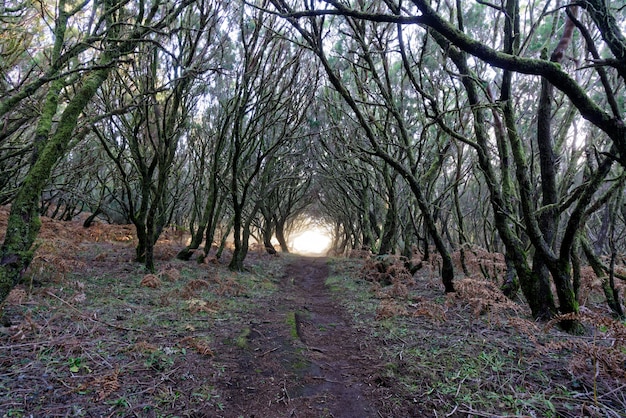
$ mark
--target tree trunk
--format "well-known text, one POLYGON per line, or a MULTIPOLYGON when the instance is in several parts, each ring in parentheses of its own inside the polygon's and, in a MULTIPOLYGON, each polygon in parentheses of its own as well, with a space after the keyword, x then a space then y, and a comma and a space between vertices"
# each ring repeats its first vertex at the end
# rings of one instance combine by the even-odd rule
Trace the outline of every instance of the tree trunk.
POLYGON ((235 246, 232 259, 229 265, 229 269, 233 271, 244 271, 244 260, 246 259, 249 248, 250 229, 250 225, 252 216, 245 224, 241 226, 241 217, 239 222, 240 224, 240 231, 238 234, 236 227, 233 225, 235 237, 240 235, 240 239, 235 238, 235 246), (239 245, 237 245, 237 241, 239 241, 239 245))
POLYGON ((378 253, 379 255, 392 253, 395 249, 396 243, 397 225, 398 217, 397 209, 395 188, 393 180, 390 175, 387 164, 385 164, 383 176, 384 175, 388 196, 388 200, 389 206, 386 213, 380 245, 378 253))
POLYGON ((271 241, 273 235, 272 233, 272 229, 270 225, 266 225, 266 227, 263 231, 263 244, 265 249, 267 253, 271 255, 275 255, 277 252, 273 245, 271 241))
POLYGON ((383 231, 384 231, 381 240, 380 247, 378 253, 379 255, 392 253, 395 249, 396 242, 395 238, 396 236, 397 222, 398 216, 396 207, 395 202, 395 196, 393 196, 393 201, 390 201, 390 206, 387 211, 384 224, 383 231))
MULTIPOLYGON (((197 250, 202 243, 204 237, 210 222, 212 219, 215 206, 216 193, 210 193, 206 203, 197 228, 196 230, 192 232, 192 238, 190 244, 183 249, 177 254, 176 258, 186 261, 191 258, 195 250, 197 250)), ((211 242, 207 243, 210 250, 210 248, 213 238, 211 235, 211 242)))
POLYGON ((145 223, 136 219, 133 222, 135 226, 138 242, 135 251, 135 262, 145 263, 145 259, 146 249, 148 240, 145 223))
MULTIPOLYGON (((539 154, 541 178, 542 204, 545 208, 539 215, 539 227, 547 244, 553 247, 558 225, 558 213, 555 207, 559 200, 556 177, 558 168, 558 161, 556 157, 552 132, 552 113, 553 87, 548 80, 542 78, 537 121, 537 142, 539 154)), ((551 270, 548 269, 548 256, 540 246, 536 246, 536 251, 533 261, 533 270, 539 280, 542 314, 546 315, 555 310, 554 303, 550 288, 550 272, 555 284, 561 313, 578 313, 578 305, 572 284, 571 275, 570 253, 565 254, 551 270)), ((570 44, 575 26, 568 16, 563 34, 551 57, 551 61, 560 63, 564 56, 566 48, 570 44)), ((574 323, 565 325, 569 327, 577 327, 574 323)))
POLYGON ((283 253, 289 253, 289 250, 285 236, 284 229, 285 228, 284 223, 282 223, 278 221, 276 221, 276 229, 275 234, 280 246, 283 253))
POLYGON ((229 269, 235 271, 243 271, 243 261, 245 257, 242 246, 242 211, 239 205, 234 204, 234 208, 233 224, 234 246, 233 253, 231 261, 229 265, 229 269))
POLYGON ((186 261, 190 260, 194 253, 196 249, 198 249, 203 240, 204 234, 204 226, 200 225, 198 229, 192 233, 192 237, 189 245, 184 248, 177 253, 176 258, 180 260, 186 261))
POLYGON ((31 166, 20 188, 12 205, 4 241, 0 251, 0 301, 4 300, 11 290, 19 281, 32 260, 33 254, 32 246, 39 232, 41 224, 38 212, 40 197, 43 189, 46 185, 53 168, 60 158, 64 156, 71 140, 80 115, 98 89, 107 77, 110 70, 105 66, 110 62, 106 53, 101 62, 105 68, 92 72, 86 79, 76 94, 67 105, 58 123, 56 131, 43 148, 37 158, 31 166))
POLYGON ((226 244, 227 239, 230 234, 233 227, 233 220, 231 219, 228 224, 227 227, 222 235, 219 246, 216 253, 215 257, 219 260, 220 259, 226 244))
MULTIPOLYGON (((219 199, 216 207, 208 225, 207 225, 205 238, 204 249, 204 257, 208 256, 210 250, 215 239, 215 234, 219 223, 222 216, 223 206, 226 198, 226 194, 223 194, 219 199)), ((229 222, 227 229, 227 237, 232 227, 232 218, 229 222)), ((221 246, 223 250, 223 247, 225 242, 223 237, 221 237, 224 243, 221 242, 221 246)))
MULTIPOLYGON (((593 250, 590 244, 586 240, 581 238, 582 247, 586 257, 596 276, 601 279, 603 291, 606 298, 607 304, 616 316, 620 318, 624 318, 624 312, 619 297, 619 293, 612 278, 606 274, 601 261, 597 254, 593 250)), ((614 264, 615 259, 612 255, 611 259, 611 263, 614 264)), ((610 270, 612 273, 612 268, 610 270)))
POLYGON ((102 211, 100 207, 99 207, 84 221, 83 226, 83 228, 90 228, 96 218, 102 211))
POLYGON ((361 206, 362 216, 361 228, 362 234, 362 248, 374 251, 375 244, 375 240, 373 234, 372 220, 370 216, 370 203, 367 189, 363 189, 361 192, 361 206))
POLYGON ((520 286, 516 271, 515 266, 507 250, 505 254, 505 258, 506 270, 505 277, 501 289, 505 296, 511 299, 513 299, 517 294, 520 286))
MULTIPOLYGON (((542 304, 538 302, 541 298, 541 291, 537 281, 537 276, 533 273, 528 264, 526 251, 521 240, 515 233, 505 210, 511 205, 503 200, 505 195, 497 187, 497 179, 494 168, 486 152, 489 147, 487 134, 485 130, 485 119, 473 75, 467 65, 466 56, 454 48, 450 48, 448 43, 439 33, 433 32, 433 37, 444 50, 448 51, 450 57, 460 72, 464 76, 461 80, 465 88, 474 116, 474 127, 477 143, 472 145, 476 151, 479 165, 485 177, 486 183, 489 189, 491 203, 494 209, 494 218, 497 230, 506 248, 506 252, 515 267, 522 289, 534 317, 541 317, 543 310, 542 304)), ((504 104, 503 108, 506 130, 511 145, 512 153, 517 165, 517 172, 520 177, 526 176, 526 166, 525 157, 517 131, 510 96, 511 73, 506 72, 503 81, 501 98, 504 104)), ((513 293, 517 289, 512 288, 509 292, 513 293)))

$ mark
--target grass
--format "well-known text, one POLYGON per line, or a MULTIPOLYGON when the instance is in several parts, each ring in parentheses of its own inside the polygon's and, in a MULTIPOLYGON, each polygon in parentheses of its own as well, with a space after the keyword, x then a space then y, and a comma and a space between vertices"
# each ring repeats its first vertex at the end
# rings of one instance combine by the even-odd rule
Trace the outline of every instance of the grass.
POLYGON ((250 335, 251 331, 251 329, 249 328, 245 328, 238 336, 235 341, 235 345, 240 348, 243 349, 247 349, 248 347, 248 339, 250 335))
MULTIPOLYGON (((173 416, 183 411, 202 411, 209 416, 234 416, 238 413, 222 391, 231 381, 233 371, 253 371, 268 382, 257 387, 280 389, 271 373, 272 362, 246 370, 247 361, 280 351, 286 369, 304 373, 311 365, 303 354, 298 335, 299 306, 276 306, 272 302, 290 257, 253 257, 247 272, 235 274, 224 268, 172 260, 159 262, 158 288, 140 286, 146 272, 115 245, 94 250, 83 246, 76 253, 88 262, 63 258, 58 254, 37 259, 22 301, 4 308, 13 326, 0 328, 0 409, 5 416, 173 416), (259 308, 279 312, 272 331, 257 332, 259 308), (213 353, 216 346, 220 346, 222 358, 213 353), (272 342, 260 350, 260 341, 272 342)), ((378 350, 371 363, 371 386, 394 388, 383 402, 396 405, 417 404, 438 416, 531 416, 554 417, 598 416, 617 417, 626 409, 623 393, 623 376, 611 376, 606 352, 615 347, 617 354, 626 354, 622 322, 597 321, 594 335, 573 338, 549 326, 539 327, 520 314, 462 296, 445 296, 435 274, 406 284, 407 291, 395 294, 364 279, 363 260, 329 259, 331 274, 325 284, 351 317, 355 327, 368 331, 361 344, 378 350), (589 369, 604 367, 590 379, 589 369)), ((285 402, 284 394, 278 389, 276 399, 285 402)), ((58 245, 49 245, 47 250, 60 252, 58 245)), ((334 324, 318 325, 323 332, 334 324)))
MULTIPOLYGON (((9 317, 21 323, 8 341, 3 341, 4 356, 0 356, 3 366, 8 355, 17 358, 17 362, 10 362, 0 375, 0 387, 5 395, 0 395, 0 416, 23 416, 34 413, 40 416, 59 413, 80 416, 92 415, 125 416, 149 413, 155 416, 169 416, 177 411, 194 409, 222 411, 225 407, 218 389, 208 382, 225 374, 224 366, 212 360, 212 347, 215 341, 231 337, 223 334, 231 329, 220 326, 225 322, 238 322, 256 308, 250 301, 267 299, 276 291, 282 267, 279 262, 267 263, 268 271, 263 271, 260 265, 252 268, 250 272, 234 274, 226 269, 174 261, 161 266, 159 288, 150 288, 139 285, 145 274, 142 266, 134 263, 108 264, 100 271, 85 268, 54 275, 54 269, 44 264, 34 274, 37 285, 32 292, 38 303, 22 303, 6 308, 9 317), (22 382, 18 376, 32 376, 50 383, 43 385, 43 392, 29 390, 33 383, 27 379, 22 382), (194 372, 179 376, 177 370, 200 360, 203 368, 191 368, 194 372), (44 370, 32 375, 32 369, 44 370), (100 405, 101 412, 96 412, 95 405, 100 405)), ((233 335, 239 346, 247 339, 251 329, 246 328, 239 336, 233 335)))
MULTIPOLYGON (((358 327, 369 327, 372 340, 366 343, 379 347, 380 357, 385 363, 378 376, 379 383, 399 382, 403 390, 395 395, 394 401, 400 403, 410 399, 422 405, 424 410, 433 411, 439 416, 472 416, 475 412, 479 416, 511 416, 574 417, 587 407, 589 400, 572 388, 572 377, 568 371, 567 356, 555 352, 542 354, 525 333, 518 332, 507 323, 507 317, 492 311, 476 317, 472 304, 441 296, 439 283, 419 278, 407 297, 394 300, 408 313, 377 319, 377 306, 388 301, 387 296, 360 277, 362 273, 347 260, 345 264, 339 261, 330 262, 333 272, 325 284, 352 315, 358 327), (444 312, 444 320, 420 308, 430 299, 444 312)), ((618 403, 595 404, 596 411, 604 411, 608 417, 620 408, 618 403)), ((564 338, 563 334, 557 332, 554 336, 547 335, 543 338, 564 338)), ((590 388, 581 389, 588 393, 590 388)))
POLYGON ((298 340, 299 338, 297 327, 296 317, 296 313, 293 311, 289 311, 285 316, 285 322, 289 328, 289 332, 291 337, 295 340, 298 340))

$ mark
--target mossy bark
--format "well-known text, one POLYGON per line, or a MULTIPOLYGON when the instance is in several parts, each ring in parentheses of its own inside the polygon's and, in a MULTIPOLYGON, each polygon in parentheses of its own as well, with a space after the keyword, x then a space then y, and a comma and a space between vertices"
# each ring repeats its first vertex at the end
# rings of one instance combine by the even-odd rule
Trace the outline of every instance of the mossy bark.
POLYGON ((23 181, 12 205, 7 227, 5 239, 0 251, 0 300, 4 300, 10 291, 19 281, 32 260, 33 254, 33 245, 40 229, 41 223, 38 211, 41 192, 46 185, 52 170, 56 163, 65 155, 80 115, 91 99, 108 75, 109 69, 105 67, 90 74, 62 113, 55 132, 42 148, 23 181))
MULTIPOLYGON (((232 258, 228 266, 230 270, 235 271, 244 271, 244 261, 247 256, 249 240, 249 231, 244 228, 241 231, 240 238, 235 240, 235 249, 234 247, 232 258)), ((235 238, 239 234, 236 232, 235 231, 235 238)), ((235 230, 236 231, 236 227, 234 227, 235 230)))
POLYGON ((235 240, 235 246, 232 259, 229 265, 229 269, 235 271, 244 271, 244 264, 243 264, 249 250, 250 227, 255 215, 259 209, 259 204, 257 203, 252 209, 250 214, 245 222, 242 222, 243 217, 240 215, 238 222, 239 226, 239 230, 237 227, 237 219, 233 217, 233 229, 235 240))
MULTIPOLYGON (((423 25, 433 28, 444 36, 455 46, 495 67, 524 74, 533 74, 543 76, 553 85, 567 95, 582 116, 604 132, 610 137, 619 151, 618 156, 620 163, 626 167, 626 125, 620 117, 615 117, 599 107, 597 103, 591 99, 586 90, 557 63, 541 59, 525 58, 515 55, 501 52, 491 48, 487 45, 466 35, 440 16, 438 12, 432 8, 427 0, 412 0, 413 4, 421 11, 420 21, 423 25)), ((624 52, 626 44, 613 15, 607 8, 606 4, 599 0, 586 0, 578 3, 590 11, 592 17, 601 28, 603 37, 611 42, 609 44, 619 64, 623 63, 624 52)), ((626 65, 620 65, 620 72, 626 65)))
POLYGON ((272 230, 269 226, 264 229, 263 234, 263 244, 265 249, 267 253, 271 255, 275 255, 277 252, 272 243, 271 242, 272 235, 272 230))
POLYGON ((454 266, 448 249, 441 235, 438 230, 431 210, 431 206, 424 195, 421 185, 411 170, 386 152, 378 142, 378 137, 374 132, 368 120, 361 111, 359 106, 329 62, 321 46, 321 41, 318 40, 319 44, 313 44, 314 51, 319 57, 332 85, 343 98, 354 113, 370 144, 375 154, 396 171, 406 180, 417 202, 419 208, 423 216, 425 227, 432 238, 436 248, 442 258, 442 281, 446 293, 454 292, 454 266))
MULTIPOLYGON (((226 229, 222 235, 219 246, 216 253, 215 257, 219 260, 224 250, 226 245, 227 239, 231 232, 233 227, 233 221, 232 218, 226 229)), ((205 247, 205 254, 208 254, 208 252, 205 247)))
MULTIPOLYGON (((215 208, 216 194, 211 192, 208 197, 202 213, 200 217, 200 222, 195 230, 192 229, 192 238, 190 244, 178 253, 176 257, 181 260, 189 261, 195 250, 197 250, 202 243, 207 228, 210 228, 209 224, 212 219, 215 208)), ((207 236, 207 246, 210 250, 211 243, 214 237, 211 234, 210 241, 207 236)))
MULTIPOLYGON (((488 135, 485 129, 486 120, 483 109, 483 105, 480 101, 474 75, 468 66, 465 54, 452 46, 439 34, 433 31, 432 36, 451 59, 461 74, 466 75, 461 80, 467 93, 474 117, 474 127, 476 142, 467 141, 476 151, 480 168, 484 175, 490 194, 491 203, 494 209, 494 220, 499 234, 505 246, 507 255, 515 269, 521 287, 534 317, 541 318, 552 315, 553 308, 544 302, 550 299, 544 288, 540 285, 537 274, 531 270, 528 261, 528 256, 522 242, 510 222, 510 201, 512 193, 512 184, 506 184, 499 188, 494 166, 487 152, 489 145, 488 135)), ((505 77, 502 95, 506 133, 512 147, 501 147, 501 151, 507 155, 510 151, 516 163, 518 183, 531 185, 527 175, 526 159, 521 141, 517 133, 515 118, 509 96, 510 90, 510 77, 505 77)), ((515 281, 511 281, 509 292, 511 295, 517 290, 515 281)), ((507 181, 512 182, 511 178, 507 177, 507 181)))
POLYGON ((376 243, 373 233, 373 227, 372 229, 373 222, 370 217, 370 202, 368 192, 368 188, 365 188, 360 191, 361 197, 360 201, 361 205, 361 217, 362 245, 364 249, 369 249, 373 251, 376 243))
POLYGON ((385 219, 380 241, 380 245, 378 254, 388 254, 394 252, 396 245, 398 214, 396 198, 396 194, 394 182, 389 172, 388 165, 385 163, 383 174, 388 196, 388 208, 385 215, 385 219))
POLYGON ((233 205, 234 212, 233 219, 233 229, 234 233, 233 238, 233 242, 234 246, 232 258, 229 264, 229 269, 236 271, 243 271, 243 261, 245 257, 243 253, 242 234, 242 213, 243 209, 238 205, 237 196, 233 194, 234 200, 236 201, 233 205))
MULTIPOLYGON (((156 29, 146 23, 151 23, 159 8, 153 7, 140 25, 124 39, 120 38, 121 25, 116 25, 116 15, 113 11, 118 10, 120 3, 115 0, 106 0, 104 16, 108 32, 103 44, 107 48, 102 52, 94 69, 86 74, 81 83, 77 83, 74 96, 68 102, 56 126, 56 130, 47 141, 37 148, 37 155, 23 181, 13 203, 4 242, 0 250, 0 301, 5 299, 11 289, 21 278, 33 257, 33 246, 41 225, 38 213, 39 201, 43 189, 47 183, 53 168, 66 153, 69 147, 76 139, 73 134, 81 114, 108 76, 115 59, 131 52, 145 35, 156 29)), ((63 46, 63 38, 56 33, 52 64, 46 77, 41 77, 39 81, 25 87, 21 92, 0 103, 0 114, 6 113, 11 106, 31 94, 49 79, 56 79, 61 67, 66 61, 53 59, 60 53, 63 46)), ((178 8, 174 9, 157 24, 161 26, 170 23, 192 0, 184 0, 178 8)), ((60 7, 58 22, 67 18, 65 7, 60 7)), ((89 43, 75 49, 76 53, 81 52, 89 47, 89 43)), ((58 87, 52 82, 51 92, 58 87)), ((61 26, 57 23, 57 29, 61 26)), ((45 125, 41 124, 43 130, 45 125)))

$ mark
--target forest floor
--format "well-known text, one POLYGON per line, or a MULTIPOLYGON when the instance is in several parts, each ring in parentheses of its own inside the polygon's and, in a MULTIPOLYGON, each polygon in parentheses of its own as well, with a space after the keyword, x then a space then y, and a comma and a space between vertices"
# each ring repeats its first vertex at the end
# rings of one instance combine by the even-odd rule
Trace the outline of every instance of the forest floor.
MULTIPOLYGON (((482 276, 457 280, 457 293, 445 296, 434 266, 425 265, 414 277, 396 274, 388 286, 373 269, 374 261, 362 258, 312 258, 283 254, 275 257, 252 251, 246 263, 247 272, 234 273, 211 257, 204 264, 175 260, 174 256, 183 244, 175 234, 166 234, 157 246, 158 274, 147 275, 140 264, 133 262, 134 240, 131 227, 97 225, 85 231, 79 223, 45 220, 36 257, 23 284, 16 288, 5 303, 0 328, 0 417, 54 417, 58 416, 117 417, 481 417, 517 416, 532 417, 626 417, 626 332, 622 323, 608 319, 597 289, 590 283, 583 311, 588 333, 581 336, 566 335, 554 325, 531 322, 522 303, 501 299, 483 262, 482 276)), ((6 210, 0 210, 0 240, 6 223, 6 210)))

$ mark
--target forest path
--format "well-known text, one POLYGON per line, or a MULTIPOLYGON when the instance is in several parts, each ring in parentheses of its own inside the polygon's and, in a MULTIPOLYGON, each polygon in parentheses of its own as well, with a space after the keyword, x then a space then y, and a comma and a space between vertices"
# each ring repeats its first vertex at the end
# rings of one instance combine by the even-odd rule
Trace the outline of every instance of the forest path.
POLYGON ((372 365, 376 360, 376 355, 365 343, 368 334, 360 330, 352 323, 344 309, 334 300, 331 292, 325 284, 329 271, 325 258, 292 257, 280 282, 280 287, 273 298, 274 306, 260 306, 248 332, 244 332, 248 339, 247 354, 240 361, 236 378, 230 381, 232 402, 238 404, 243 416, 252 417, 270 416, 358 418, 379 416, 378 410, 373 406, 371 387, 367 382, 371 378, 372 365))

